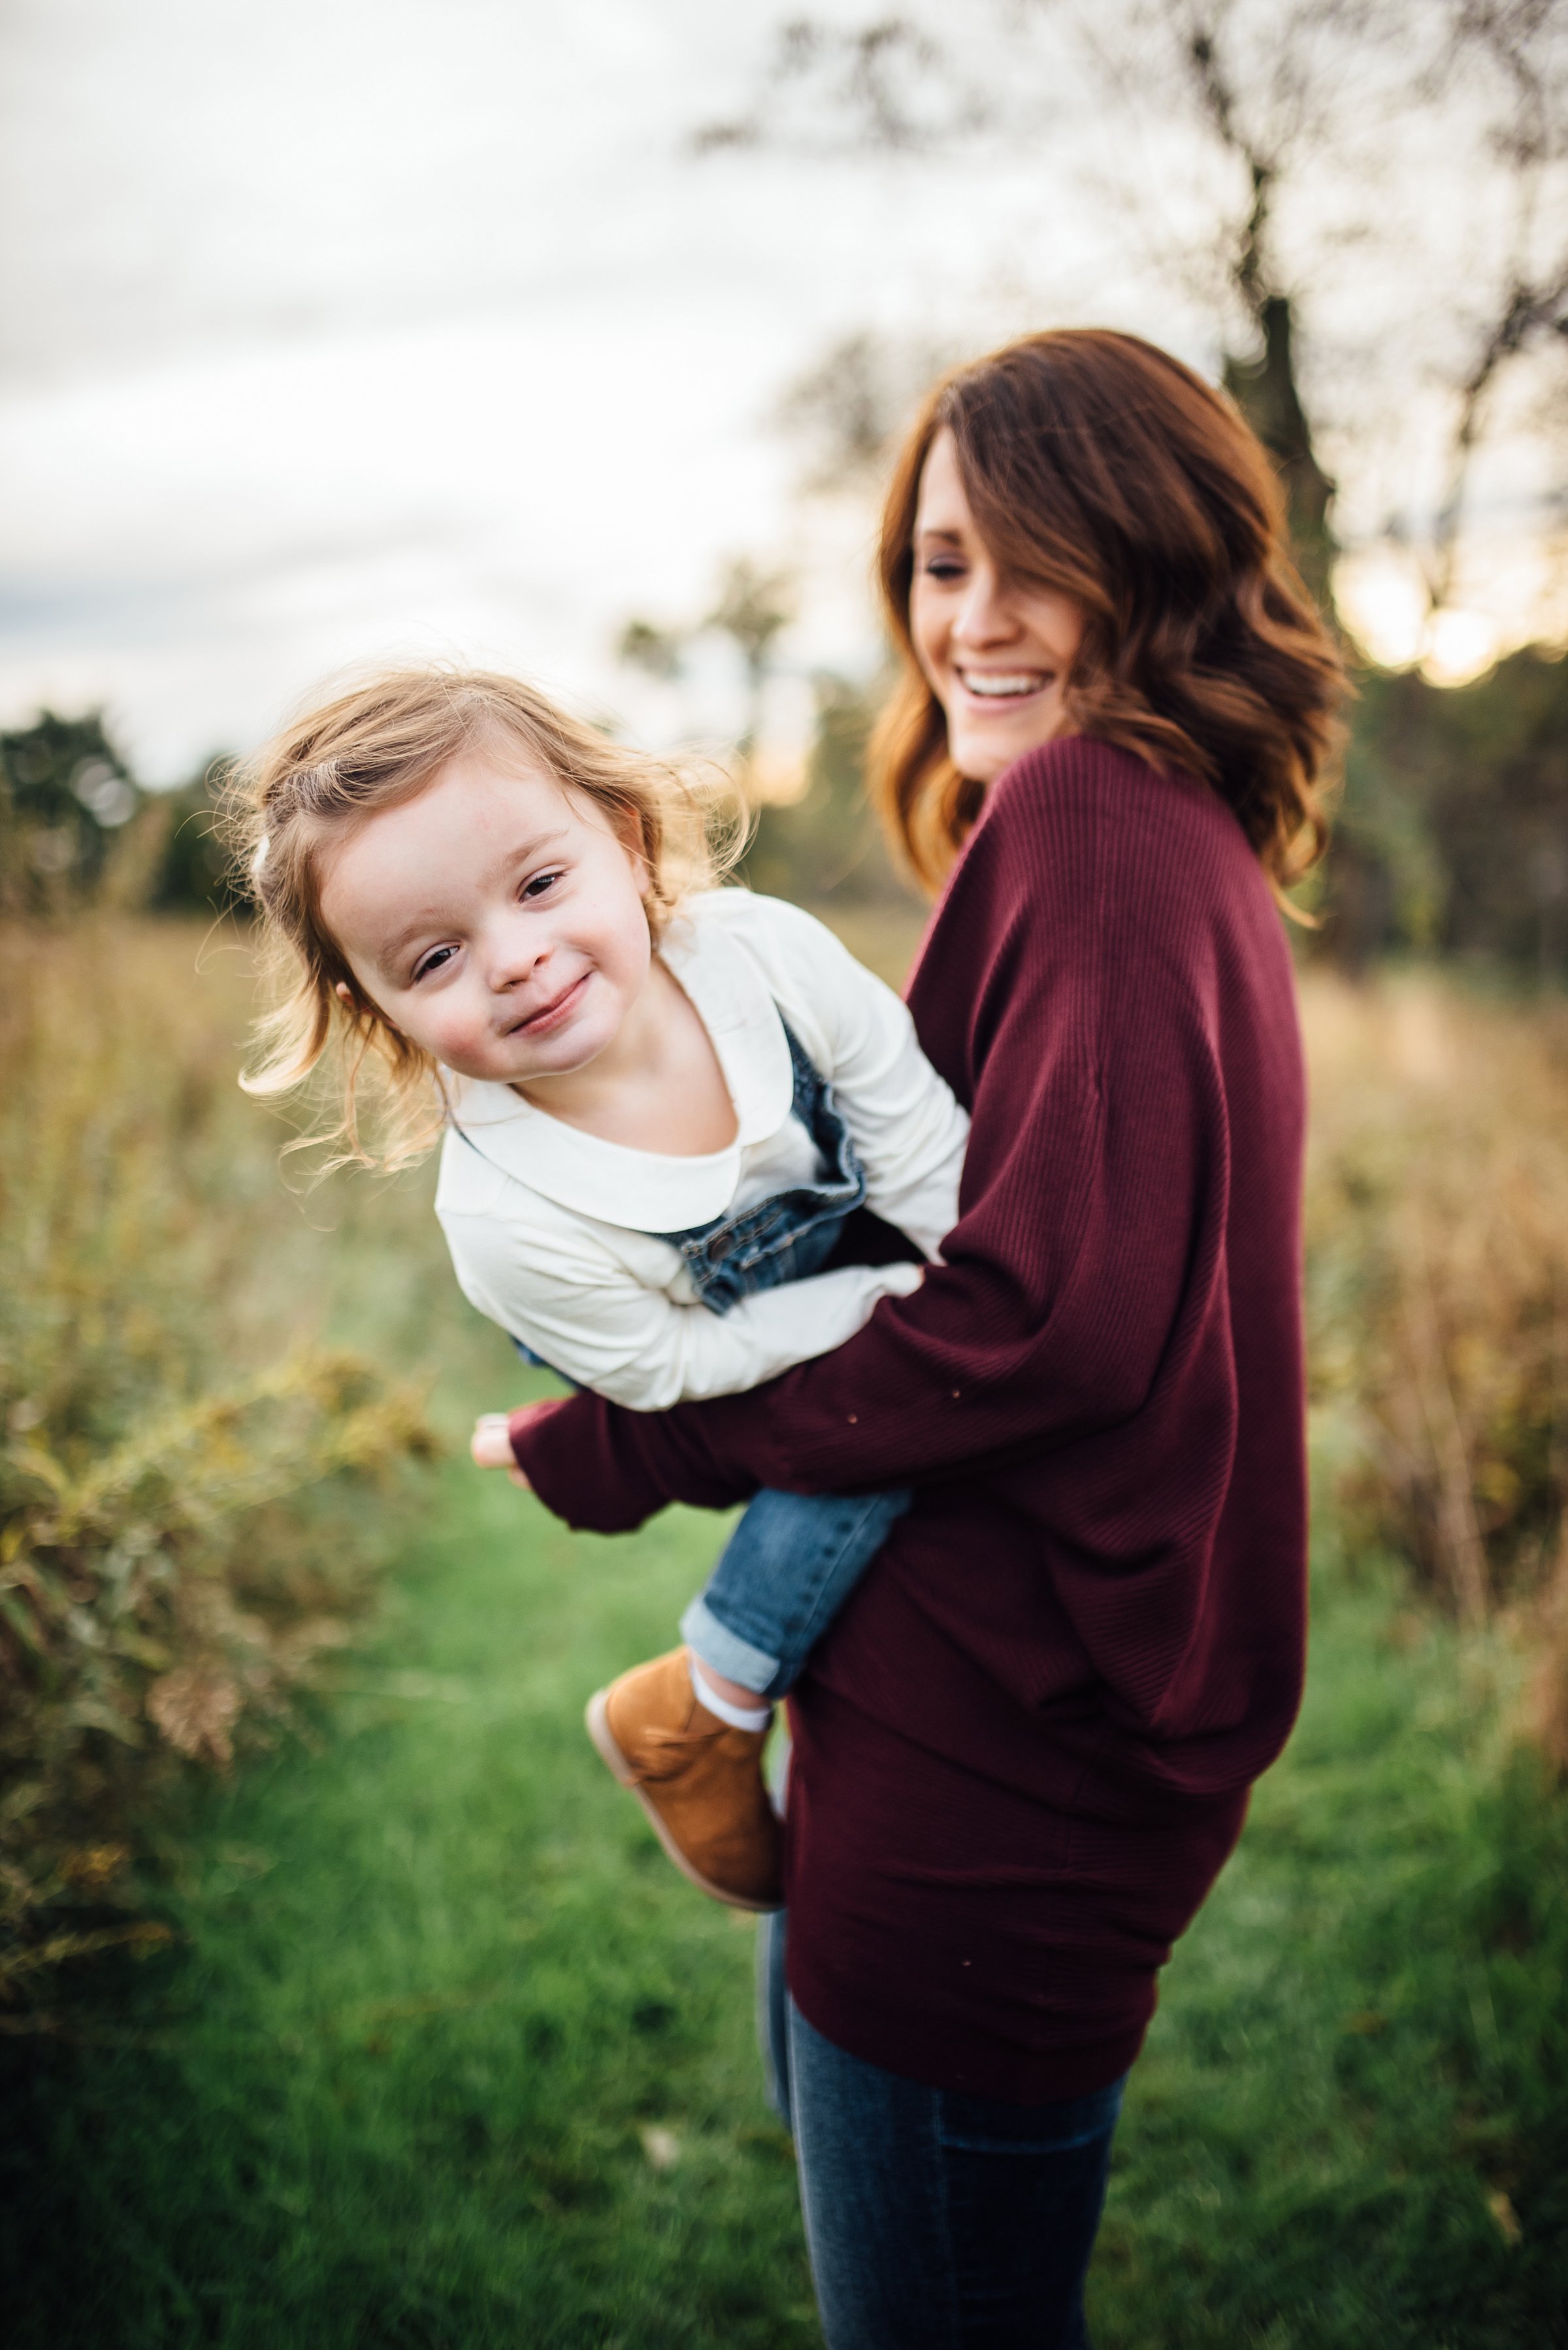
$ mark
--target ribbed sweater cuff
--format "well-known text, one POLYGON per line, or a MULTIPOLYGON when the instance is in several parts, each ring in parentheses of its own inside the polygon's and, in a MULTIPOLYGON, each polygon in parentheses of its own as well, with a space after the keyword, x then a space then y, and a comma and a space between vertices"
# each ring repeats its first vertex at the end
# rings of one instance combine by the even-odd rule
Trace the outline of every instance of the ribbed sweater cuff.
POLYGON ((607 1533, 630 1532, 677 1498, 699 1507, 726 1508, 748 1497, 755 1482, 738 1483, 685 1458, 674 1464, 667 1415, 633 1413, 586 1394, 540 1407, 524 1407, 512 1416, 509 1432, 514 1457, 545 1506, 574 1529, 607 1533))

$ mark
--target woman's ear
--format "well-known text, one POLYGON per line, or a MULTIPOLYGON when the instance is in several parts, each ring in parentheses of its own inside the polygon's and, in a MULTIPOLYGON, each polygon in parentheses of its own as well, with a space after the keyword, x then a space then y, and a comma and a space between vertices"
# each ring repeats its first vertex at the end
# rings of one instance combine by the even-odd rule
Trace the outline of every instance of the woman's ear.
POLYGON ((350 987, 344 981, 338 981, 335 986, 334 993, 338 1001, 352 1010, 356 1007, 356 999, 350 987))

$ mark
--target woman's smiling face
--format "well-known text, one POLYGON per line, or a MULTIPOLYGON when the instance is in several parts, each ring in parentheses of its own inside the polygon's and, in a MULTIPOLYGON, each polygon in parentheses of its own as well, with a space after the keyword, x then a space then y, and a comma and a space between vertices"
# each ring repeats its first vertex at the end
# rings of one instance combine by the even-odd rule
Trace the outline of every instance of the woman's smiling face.
POLYGON ((946 715, 950 756, 961 775, 988 785, 1023 754, 1053 739, 1067 726, 1065 692, 1084 633, 1084 612, 1071 598, 1017 580, 1002 571, 979 533, 965 490, 953 436, 945 427, 933 441, 921 473, 916 525, 909 620, 917 659, 946 715))

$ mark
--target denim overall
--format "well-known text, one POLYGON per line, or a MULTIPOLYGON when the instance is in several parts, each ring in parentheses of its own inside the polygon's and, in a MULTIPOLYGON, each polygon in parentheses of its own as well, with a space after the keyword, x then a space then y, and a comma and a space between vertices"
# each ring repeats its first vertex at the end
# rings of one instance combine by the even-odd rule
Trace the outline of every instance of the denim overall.
MULTIPOLYGON (((781 1696, 794 1685, 813 1646, 913 1497, 904 1489, 855 1495, 806 1495, 764 1489, 750 1503, 706 1586, 681 1617, 681 1636, 701 1662, 768 1699, 781 1696)), ((704 1306, 722 1315, 754 1293, 821 1271, 846 1220, 865 1200, 866 1178, 831 1089, 784 1023, 794 1076, 792 1112, 814 1140, 825 1171, 817 1180, 771 1195, 743 1210, 682 1231, 655 1234, 679 1251, 704 1306)), ((525 1360, 542 1359, 514 1340, 525 1360)))

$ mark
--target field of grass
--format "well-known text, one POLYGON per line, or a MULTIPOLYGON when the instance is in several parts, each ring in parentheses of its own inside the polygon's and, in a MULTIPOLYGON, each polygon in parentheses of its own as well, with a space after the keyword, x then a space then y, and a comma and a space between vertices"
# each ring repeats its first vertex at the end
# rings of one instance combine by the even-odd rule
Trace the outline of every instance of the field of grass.
MULTIPOLYGON (((431 1524, 409 1545, 373 1642, 344 1662, 314 1737, 199 1798, 173 1837, 168 1915, 180 1941, 60 2010, 61 2038, 9 2043, 14 2137, 0 2190, 1 2295, 13 2344, 343 2350, 346 2345, 741 2345, 749 2350, 816 2340, 786 2139, 765 2110, 750 2040, 751 1932, 677 1880, 581 1733, 580 1702, 600 1675, 661 1644, 718 1532, 681 1513, 620 1544, 566 1536, 534 1504, 453 1463, 431 1524)), ((1094 2283, 1101 2349, 1465 2350, 1568 2343, 1568 2024, 1563 2013, 1568 1821, 1497 1748, 1511 1667, 1410 1612, 1395 1588, 1322 1569, 1312 1691, 1299 1736, 1261 1791, 1242 1849, 1172 1966, 1150 2046, 1133 2079, 1094 2283)))
MULTIPOLYGON (((454 1451, 426 1494, 407 1500, 373 1619, 321 1671, 302 1725, 227 1778, 194 1775, 152 1822, 144 1896, 173 1932, 167 1945, 67 1970, 41 2006, 0 2009, 0 2336, 21 2350, 403 2350, 781 2349, 817 2342, 787 2139, 765 2108, 751 2036, 751 1930, 678 1880, 581 1731, 582 1700, 607 1672, 661 1646, 722 1534, 715 1521, 679 1511, 624 1542, 570 1536, 503 1482, 471 1471, 454 1451)), ((1174 1961, 1123 2123, 1090 2299, 1098 2350, 1547 2350, 1568 2344, 1568 1807, 1518 1734, 1532 1618, 1516 1611, 1461 1628, 1338 1501, 1321 1516, 1310 1692, 1297 1737, 1259 1791, 1242 1847, 1174 1961)), ((254 1143, 234 1128, 250 1224, 267 1235, 255 1316, 436 1372, 432 1419, 454 1440, 472 1412, 528 1391, 503 1342, 453 1305, 421 1177, 268 1205, 254 1143)), ((1343 1459, 1366 1455, 1343 1378, 1324 1386, 1324 1492, 1352 1492, 1343 1459)), ((1353 1249, 1320 1280, 1319 1315, 1366 1276, 1353 1249)), ((1361 1016, 1328 995, 1308 1007, 1321 1038, 1361 1016)), ((1361 1080, 1382 1101, 1374 1048, 1356 1029, 1361 1080)), ((894 961, 907 935, 851 941, 894 961)))

